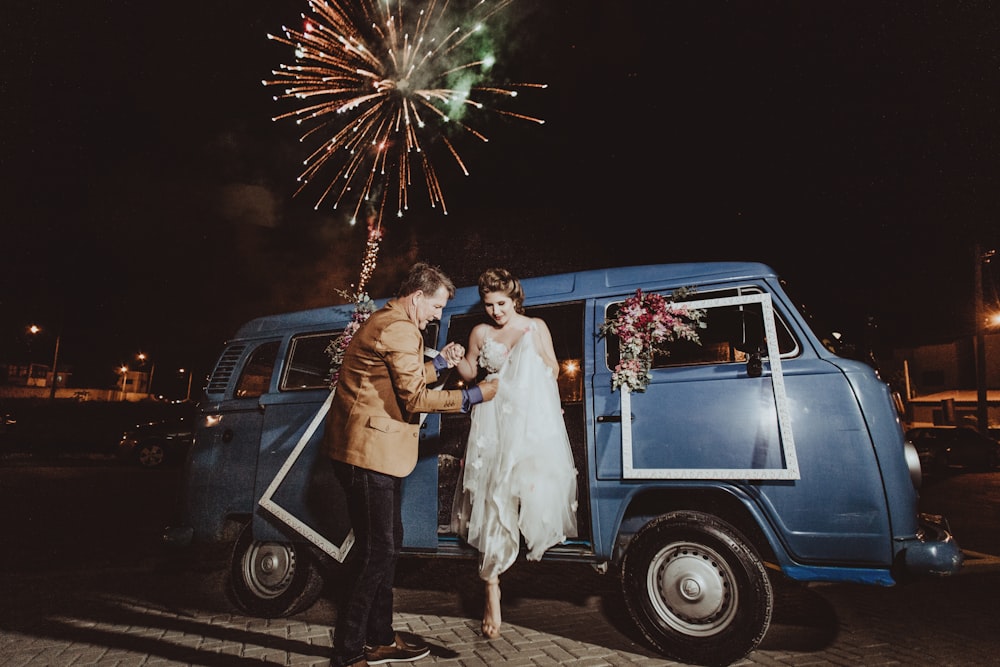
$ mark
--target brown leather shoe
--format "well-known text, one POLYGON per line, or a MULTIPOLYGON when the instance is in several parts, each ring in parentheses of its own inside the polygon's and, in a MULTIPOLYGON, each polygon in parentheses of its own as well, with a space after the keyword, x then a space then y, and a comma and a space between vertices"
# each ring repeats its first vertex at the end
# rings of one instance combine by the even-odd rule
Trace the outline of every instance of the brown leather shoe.
POLYGON ((368 665, 377 665, 398 662, 408 662, 417 660, 427 656, 430 652, 429 647, 423 642, 408 643, 396 632, 393 644, 366 649, 366 656, 368 665))
POLYGON ((368 663, 369 664, 365 658, 355 661, 346 667, 368 667, 368 663))

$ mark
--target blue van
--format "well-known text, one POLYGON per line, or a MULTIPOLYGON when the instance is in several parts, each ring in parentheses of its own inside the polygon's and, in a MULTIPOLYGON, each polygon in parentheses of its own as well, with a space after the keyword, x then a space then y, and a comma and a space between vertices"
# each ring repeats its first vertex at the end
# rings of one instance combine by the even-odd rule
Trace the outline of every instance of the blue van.
MULTIPOLYGON (((904 435, 891 391, 871 366, 836 354, 833 338, 812 330, 772 269, 760 263, 716 262, 623 267, 524 279, 526 313, 547 321, 562 368, 558 382, 579 476, 579 537, 548 550, 545 559, 584 562, 619 578, 630 616, 652 646, 669 659, 692 664, 725 664, 741 659, 756 647, 769 627, 774 599, 769 569, 801 582, 846 582, 890 586, 916 577, 952 575, 961 569, 963 557, 943 518, 918 514, 919 459, 904 435), (612 376, 619 359, 618 339, 601 333, 602 326, 636 290, 665 296, 704 313, 699 342, 677 341, 655 358, 645 391, 627 392, 613 387, 612 376)), ((343 501, 318 447, 330 389, 329 343, 351 322, 354 304, 261 317, 241 326, 223 348, 202 397, 195 440, 186 464, 182 501, 183 521, 167 534, 175 544, 233 542, 228 591, 242 612, 264 618, 297 614, 317 601, 327 572, 348 556, 354 534, 338 509, 343 501)), ((449 530, 450 505, 469 427, 468 414, 432 414, 423 419, 418 467, 404 482, 405 554, 476 558, 476 554, 449 530)), ((440 321, 427 327, 426 344, 433 350, 452 340, 466 343, 471 328, 485 317, 475 285, 459 288, 440 321)), ((455 387, 456 374, 441 381, 455 387)))

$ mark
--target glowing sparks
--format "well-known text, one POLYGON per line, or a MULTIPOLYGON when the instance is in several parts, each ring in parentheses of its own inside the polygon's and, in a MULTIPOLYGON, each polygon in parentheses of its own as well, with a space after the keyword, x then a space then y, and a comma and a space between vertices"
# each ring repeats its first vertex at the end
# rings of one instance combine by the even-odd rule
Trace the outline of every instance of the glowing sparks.
POLYGON ((431 206, 447 214, 444 193, 427 149, 440 145, 464 175, 470 174, 449 134, 465 133, 485 143, 488 137, 464 123, 466 112, 489 112, 541 124, 540 118, 493 107, 493 100, 516 100, 518 89, 546 87, 538 83, 481 84, 495 64, 493 54, 483 53, 487 21, 514 0, 427 0, 421 9, 400 0, 351 0, 337 3, 310 0, 302 31, 284 28, 285 37, 268 36, 294 48, 295 65, 281 65, 264 84, 284 89, 274 100, 294 100, 298 107, 273 119, 290 119, 309 127, 299 140, 317 138, 317 144, 304 163, 297 194, 322 176, 326 184, 315 205, 353 206, 352 225, 360 215, 368 221, 369 243, 363 273, 373 271, 384 210, 394 202, 397 218, 409 209, 415 166, 419 168, 431 206))
POLYGON ((374 229, 370 228, 366 245, 366 249, 362 264, 359 282, 357 288, 359 294, 365 291, 368 282, 374 272, 376 265, 378 252, 382 234, 378 228, 374 229))

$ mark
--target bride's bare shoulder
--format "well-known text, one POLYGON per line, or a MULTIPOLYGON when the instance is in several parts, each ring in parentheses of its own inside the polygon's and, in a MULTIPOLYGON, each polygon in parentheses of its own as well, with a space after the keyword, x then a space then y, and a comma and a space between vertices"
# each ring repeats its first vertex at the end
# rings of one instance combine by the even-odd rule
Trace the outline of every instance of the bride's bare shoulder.
POLYGON ((488 323, 479 323, 473 327, 470 333, 470 343, 481 345, 489 333, 494 328, 488 323))
POLYGON ((529 318, 532 325, 537 329, 544 332, 548 332, 549 330, 545 320, 535 317, 531 317, 533 318, 529 318))

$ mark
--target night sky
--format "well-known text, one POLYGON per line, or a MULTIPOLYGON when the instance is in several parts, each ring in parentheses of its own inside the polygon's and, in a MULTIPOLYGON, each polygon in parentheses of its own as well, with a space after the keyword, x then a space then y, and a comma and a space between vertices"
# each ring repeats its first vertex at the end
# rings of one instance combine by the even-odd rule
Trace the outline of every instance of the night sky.
MULTIPOLYGON (((463 177, 448 159, 436 162, 449 211, 446 217, 417 189, 406 217, 387 216, 378 267, 369 286, 374 296, 388 295, 411 262, 424 258, 440 265, 460 284, 471 283, 486 266, 505 265, 524 277, 559 271, 654 262, 757 259, 773 266, 816 313, 848 332, 873 319, 881 346, 936 342, 972 334, 974 247, 997 248, 1000 211, 1000 15, 993 2, 693 0, 515 0, 495 25, 498 80, 548 83, 507 108, 546 119, 544 126, 487 115, 470 124, 490 137, 488 145, 461 135, 454 141, 471 174, 463 177)), ((261 84, 279 64, 294 62, 290 47, 266 39, 285 25, 300 27, 307 3, 285 0, 140 1, 113 0, 67 3, 8 0, 3 9, 0 122, 0 360, 51 361, 52 338, 25 339, 25 327, 33 322, 61 334, 61 362, 74 367, 74 385, 112 386, 115 368, 145 351, 162 368, 186 366, 205 374, 221 344, 238 325, 254 316, 343 302, 335 292, 357 282, 366 230, 348 226, 348 210, 314 209, 315 190, 292 197, 307 149, 294 122, 270 120, 287 109, 261 84)), ((986 304, 997 305, 995 261, 984 268, 986 304)))

